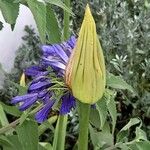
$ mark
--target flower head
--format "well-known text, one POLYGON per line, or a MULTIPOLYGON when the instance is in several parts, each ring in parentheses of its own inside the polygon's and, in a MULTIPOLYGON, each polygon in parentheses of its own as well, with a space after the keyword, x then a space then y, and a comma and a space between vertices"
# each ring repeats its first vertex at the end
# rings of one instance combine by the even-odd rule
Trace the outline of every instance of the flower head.
POLYGON ((65 75, 66 83, 70 88, 72 90, 73 96, 77 98, 79 100, 84 103, 93 104, 97 102, 102 96, 104 92, 105 88, 106 77, 105 76, 105 66, 103 52, 97 36, 95 23, 90 10, 89 6, 87 5, 83 22, 79 33, 79 38, 78 36, 77 42, 70 57, 69 62, 67 65, 66 71, 65 75))
MULTIPOLYGON (((88 5, 87 5, 84 18, 79 35, 77 42, 75 37, 73 36, 67 41, 60 44, 44 45, 41 47, 43 54, 40 61, 38 65, 32 66, 28 68, 24 71, 25 75, 30 76, 34 79, 32 81, 28 87, 27 94, 21 96, 17 96, 11 99, 13 104, 21 103, 19 108, 22 112, 38 102, 42 104, 42 108, 36 113, 35 118, 40 123, 46 120, 51 109, 51 108, 57 106, 53 104, 59 104, 60 112, 63 115, 69 112, 75 105, 75 98, 79 99, 83 103, 93 104, 97 102, 102 96, 104 92, 105 86, 105 66, 104 59, 101 47, 96 33, 96 29, 94 20, 91 13, 88 5), (63 82, 65 77, 65 83, 63 82)), ((23 82, 24 77, 23 75, 22 80, 23 82)))
MULTIPOLYGON (((22 96, 17 96, 13 98, 12 99, 12 104, 16 104, 21 102, 21 104, 19 107, 20 110, 23 111, 27 109, 33 105, 38 102, 42 103, 42 108, 36 113, 35 118, 39 123, 40 123, 46 120, 51 109, 54 105, 56 103, 60 100, 60 114, 65 115, 63 114, 69 113, 72 108, 75 107, 75 99, 68 90, 63 81, 64 79, 65 68, 72 50, 74 47, 76 40, 77 39, 73 36, 66 42, 64 42, 60 44, 48 45, 44 45, 41 47, 43 54, 39 64, 35 66, 32 66, 26 69, 24 72, 27 76, 31 76, 33 79, 31 83, 29 84, 27 94, 26 94, 22 96)), ((23 80, 24 81, 25 77, 24 74, 21 78, 21 84, 23 80)))

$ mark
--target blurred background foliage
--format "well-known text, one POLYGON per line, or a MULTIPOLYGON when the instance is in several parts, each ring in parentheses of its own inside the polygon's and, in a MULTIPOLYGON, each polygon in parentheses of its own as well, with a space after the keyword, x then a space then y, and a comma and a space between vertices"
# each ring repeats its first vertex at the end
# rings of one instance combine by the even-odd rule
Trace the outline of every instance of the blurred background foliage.
MULTIPOLYGON (((128 138, 131 139, 135 136, 133 132, 131 132, 135 129, 134 125, 142 122, 141 128, 145 131, 149 140, 150 140, 150 2, 146 0, 89 0, 88 1, 92 10, 93 15, 95 19, 98 33, 103 49, 106 61, 107 68, 108 72, 121 77, 134 88, 135 93, 131 93, 127 91, 118 90, 115 98, 117 105, 117 121, 116 128, 115 132, 118 133, 129 121, 130 123, 130 118, 139 118, 141 119, 132 121, 131 126, 133 126, 129 131, 128 138)), ((39 59, 40 55, 40 39, 35 33, 33 27, 25 27, 25 34, 22 38, 24 42, 17 51, 13 69, 12 69, 11 73, 4 73, 5 75, 4 85, 0 92, 0 98, 4 103, 9 103, 9 99, 14 96, 18 94, 18 88, 14 87, 14 82, 17 83, 24 69, 32 64, 36 64, 39 59)), ((84 10, 87 0, 77 1, 79 0, 71 0, 72 11, 75 15, 71 18, 70 23, 70 29, 71 33, 77 35, 84 15, 84 10)), ((69 143, 75 143, 77 139, 78 121, 78 117, 75 112, 72 112, 69 117, 69 122, 67 130, 67 145, 68 149, 72 147, 69 143)), ((52 6, 53 10, 54 10, 58 20, 60 29, 63 25, 63 10, 56 6, 52 6)), ((50 130, 40 138, 46 140, 48 139, 52 141, 53 137, 53 128, 50 130)), ((124 132, 131 127, 129 124, 124 131, 124 132)), ((0 28, 2 28, 1 21, 0 23, 0 28)), ((136 130, 140 130, 140 128, 136 129, 136 130)))
POLYGON ((9 99, 18 94, 18 90, 14 85, 14 83, 19 83, 19 81, 24 69, 32 65, 37 64, 38 59, 39 61, 40 53, 40 40, 39 38, 32 27, 26 26, 25 25, 24 33, 25 31, 25 35, 22 38, 23 42, 20 46, 18 50, 16 50, 16 56, 14 62, 14 67, 13 67, 11 72, 9 73, 4 72, 5 77, 2 90, 1 88, 0 91, 0 99, 5 102, 8 102, 9 104, 9 99))

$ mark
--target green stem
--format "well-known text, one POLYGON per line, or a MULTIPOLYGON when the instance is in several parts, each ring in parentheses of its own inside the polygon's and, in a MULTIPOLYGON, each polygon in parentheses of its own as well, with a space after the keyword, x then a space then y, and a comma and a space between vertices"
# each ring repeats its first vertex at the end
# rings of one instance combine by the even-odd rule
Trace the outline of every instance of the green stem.
POLYGON ((80 102, 79 105, 79 136, 78 143, 79 141, 78 146, 78 150, 88 150, 88 136, 89 120, 90 110, 90 106, 89 104, 85 104, 80 102))
POLYGON ((57 121, 58 117, 57 115, 50 117, 49 119, 38 127, 38 134, 39 136, 43 134, 49 127, 51 125, 57 121))
POLYGON ((6 126, 1 128, 0 130, 0 134, 2 134, 6 132, 7 132, 13 128, 15 128, 18 123, 19 125, 20 119, 18 119, 14 121, 6 126))
POLYGON ((59 117, 57 121, 57 125, 56 125, 54 137, 53 146, 53 150, 64 150, 65 144, 65 138, 66 132, 67 122, 68 116, 66 115, 59 115, 59 117))
MULTIPOLYGON (((70 14, 68 12, 64 11, 64 23, 63 36, 63 40, 67 40, 68 39, 70 35, 69 26, 70 18, 70 14)), ((69 8, 70 8, 70 0, 64 0, 65 5, 69 8)))
MULTIPOLYGON (((10 130, 11 130, 11 129, 16 127, 16 125, 20 123, 20 118, 12 122, 6 126, 5 126, 1 128, 0 129, 0 134, 2 134, 10 130)), ((32 110, 29 114, 30 115, 32 115, 38 111, 42 106, 43 105, 38 105, 40 106, 32 110)))
MULTIPOLYGON (((66 131, 67 123, 68 115, 59 115, 59 117, 57 121, 57 124, 55 130, 53 144, 53 150, 64 150, 65 146, 65 141, 66 131)), ((69 28, 69 22, 70 14, 68 13, 64 10, 64 21, 63 36, 63 41, 68 39, 70 35, 69 28)), ((64 0, 64 3, 69 9, 70 5, 70 0, 64 0)))

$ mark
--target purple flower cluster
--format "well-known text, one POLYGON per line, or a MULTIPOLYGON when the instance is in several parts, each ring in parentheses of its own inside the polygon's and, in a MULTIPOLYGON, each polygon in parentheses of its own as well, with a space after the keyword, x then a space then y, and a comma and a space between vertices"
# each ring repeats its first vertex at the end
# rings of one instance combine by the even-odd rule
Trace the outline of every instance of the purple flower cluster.
MULTIPOLYGON (((33 79, 28 88, 28 93, 22 96, 17 96, 13 98, 12 99, 12 104, 16 104, 21 102, 21 104, 19 108, 22 112, 23 111, 27 109, 33 105, 38 101, 42 103, 43 105, 41 109, 36 113, 35 118, 39 123, 41 123, 46 120, 51 109, 55 103, 56 101, 55 97, 55 93, 51 89, 55 84, 50 76, 50 75, 54 73, 58 76, 57 77, 62 79, 64 78, 65 68, 73 48, 74 48, 76 41, 76 39, 73 35, 69 40, 60 44, 48 45, 44 45, 41 47, 43 54, 38 66, 32 66, 26 69, 24 72, 27 76, 31 76, 33 79), (49 67, 53 69, 48 69, 49 67)), ((60 98, 61 99, 60 114, 64 115, 65 114, 70 112, 71 108, 75 107, 75 99, 68 90, 63 90, 62 93, 63 93, 60 98)))

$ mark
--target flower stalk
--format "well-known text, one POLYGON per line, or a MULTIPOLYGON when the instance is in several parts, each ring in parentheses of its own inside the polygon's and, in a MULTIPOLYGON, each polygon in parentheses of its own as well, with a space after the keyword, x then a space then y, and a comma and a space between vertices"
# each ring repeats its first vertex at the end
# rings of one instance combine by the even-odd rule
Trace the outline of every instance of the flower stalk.
MULTIPOLYGON (((53 146, 53 150, 64 150, 65 148, 65 142, 66 132, 67 124, 68 116, 67 114, 65 115, 59 115, 59 118, 58 118, 56 127, 54 137, 53 146)), ((63 38, 62 36, 63 41, 69 38, 70 34, 69 29, 69 22, 70 14, 64 10, 64 23, 63 34, 63 38)), ((65 5, 68 7, 70 7, 70 0, 64 0, 65 5)))
POLYGON ((81 102, 79 102, 79 133, 78 146, 78 150, 88 150, 88 134, 89 122, 90 106, 89 104, 85 104, 81 102))
POLYGON ((65 144, 65 140, 66 132, 67 122, 68 116, 66 115, 59 115, 59 117, 57 121, 57 125, 56 125, 54 137, 53 146, 53 150, 64 150, 65 144))

